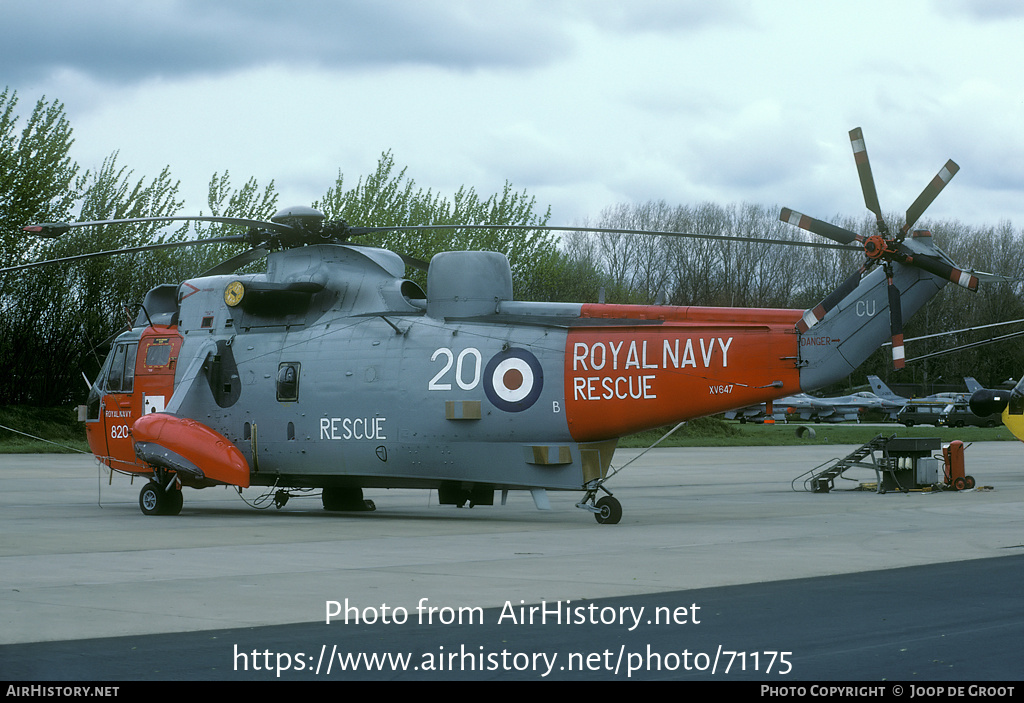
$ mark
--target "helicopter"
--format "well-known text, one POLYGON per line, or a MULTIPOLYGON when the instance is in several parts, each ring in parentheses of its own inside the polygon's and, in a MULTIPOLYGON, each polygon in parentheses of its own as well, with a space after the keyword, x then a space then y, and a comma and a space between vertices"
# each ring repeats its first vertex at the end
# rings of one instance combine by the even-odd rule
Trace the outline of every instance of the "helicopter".
MULTIPOLYGON (((426 290, 404 276, 409 257, 354 240, 387 228, 354 227, 305 205, 282 209, 269 222, 229 217, 172 217, 29 225, 25 231, 43 237, 59 237, 76 227, 174 220, 210 221, 246 228, 246 233, 173 245, 231 241, 247 242, 249 250, 181 283, 157 285, 147 293, 131 329, 117 336, 81 411, 91 452, 112 471, 147 477, 138 499, 145 515, 178 515, 183 507, 182 487, 267 487, 280 508, 293 491, 320 489, 326 511, 373 511, 375 502, 363 498, 363 488, 436 489, 440 505, 493 505, 496 492, 529 491, 538 509, 551 509, 547 491, 582 491, 578 506, 603 524, 619 523, 623 508, 606 485, 618 439, 631 433, 778 399, 822 387, 845 377, 885 341, 891 340, 895 368, 903 367, 902 324, 950 281, 976 291, 978 276, 958 268, 932 241, 930 233, 910 229, 959 168, 950 160, 907 211, 903 229, 893 235, 882 218, 860 128, 849 132, 866 205, 877 217, 878 234, 867 237, 786 208, 779 219, 833 241, 801 243, 860 250, 864 264, 815 307, 806 310, 516 301, 509 263, 501 252, 452 251, 435 254, 428 265, 426 290), (266 272, 238 274, 237 269, 265 258, 266 272)), ((775 240, 666 232, 659 234, 757 241, 775 240)), ((587 228, 523 226, 527 229, 578 230, 587 228)))

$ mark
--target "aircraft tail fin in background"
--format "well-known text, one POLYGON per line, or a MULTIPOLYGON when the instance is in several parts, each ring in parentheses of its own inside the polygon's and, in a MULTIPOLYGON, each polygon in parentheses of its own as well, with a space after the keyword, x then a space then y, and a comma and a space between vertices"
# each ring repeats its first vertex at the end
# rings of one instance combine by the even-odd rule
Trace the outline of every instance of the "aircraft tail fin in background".
POLYGON ((877 376, 871 375, 867 377, 873 393, 880 397, 889 400, 901 401, 906 400, 904 397, 900 396, 893 391, 877 376))

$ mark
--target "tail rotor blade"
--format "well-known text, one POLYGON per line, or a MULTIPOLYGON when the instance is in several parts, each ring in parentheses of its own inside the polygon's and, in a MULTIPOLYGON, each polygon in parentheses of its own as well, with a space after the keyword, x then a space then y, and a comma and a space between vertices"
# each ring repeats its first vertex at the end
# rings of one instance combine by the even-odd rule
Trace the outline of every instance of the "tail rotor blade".
POLYGON ((913 264, 932 274, 948 280, 973 292, 977 291, 979 283, 978 277, 970 273, 961 270, 933 257, 922 255, 913 256, 913 264))
POLYGON ((902 229, 904 235, 910 230, 928 207, 959 170, 959 166, 949 159, 944 166, 926 187, 906 212, 906 221, 902 229))
POLYGON ((827 313, 856 288, 860 281, 862 275, 869 266, 866 262, 862 267, 849 277, 816 306, 805 311, 802 318, 797 322, 797 330, 802 334, 820 321, 827 313))
POLYGON ((886 270, 888 285, 888 292, 890 315, 890 322, 892 342, 892 352, 894 368, 898 370, 904 368, 905 364, 904 338, 902 328, 902 310, 900 294, 899 290, 894 283, 892 267, 887 265, 886 270))
POLYGON ((883 220, 880 206, 861 128, 852 129, 849 134, 866 206, 875 215, 880 227, 882 227, 883 220))
POLYGON ((838 226, 808 216, 788 208, 782 208, 780 215, 780 220, 805 230, 825 237, 842 244, 865 241, 862 236, 838 226))

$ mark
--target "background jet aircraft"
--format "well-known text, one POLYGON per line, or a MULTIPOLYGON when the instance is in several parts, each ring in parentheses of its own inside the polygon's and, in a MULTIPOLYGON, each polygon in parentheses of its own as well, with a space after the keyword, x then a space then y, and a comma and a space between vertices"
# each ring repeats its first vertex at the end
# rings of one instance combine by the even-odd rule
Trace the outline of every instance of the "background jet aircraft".
POLYGON ((917 403, 940 403, 947 404, 953 401, 960 401, 967 402, 973 393, 984 388, 974 377, 965 377, 964 379, 968 392, 945 392, 917 398, 906 398, 895 393, 877 376, 869 375, 868 380, 874 393, 880 398, 890 402, 899 402, 905 405, 912 402, 917 403))
MULTIPOLYGON (((797 415, 801 421, 831 422, 858 421, 865 410, 881 410, 887 412, 892 419, 905 402, 889 401, 869 392, 859 392, 854 394, 836 397, 815 397, 803 393, 782 398, 774 402, 772 416, 774 420, 783 421, 790 415, 797 415)), ((763 422, 767 417, 767 409, 765 404, 760 404, 725 413, 726 419, 737 419, 741 422, 763 422)))

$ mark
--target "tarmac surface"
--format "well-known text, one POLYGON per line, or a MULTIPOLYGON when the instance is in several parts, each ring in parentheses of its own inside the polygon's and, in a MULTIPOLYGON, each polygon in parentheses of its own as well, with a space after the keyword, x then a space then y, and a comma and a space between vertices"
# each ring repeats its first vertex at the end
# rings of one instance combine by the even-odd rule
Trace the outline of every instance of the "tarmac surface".
MULTIPOLYGON (((317 494, 293 497, 283 509, 254 510, 229 489, 186 490, 181 516, 145 517, 137 507, 142 481, 109 475, 91 457, 60 455, 0 455, 0 676, 2 680, 304 678, 339 649, 412 647, 420 656, 461 653, 461 669, 417 669, 414 678, 572 677, 540 655, 590 652, 574 662, 582 679, 624 678, 630 653, 648 656, 632 677, 675 678, 710 674, 700 664, 726 665, 720 652, 743 652, 744 672, 735 653, 729 676, 764 679, 771 651, 774 683, 807 678, 1019 679, 1024 611, 1018 589, 1024 570, 1024 447, 1016 441, 969 445, 966 470, 979 484, 973 491, 875 492, 845 489, 819 495, 792 489, 793 478, 854 448, 846 446, 656 449, 643 455, 607 484, 624 506, 620 525, 601 525, 574 505, 581 493, 550 493, 552 511, 537 511, 528 493, 510 493, 508 504, 464 509, 438 505, 433 491, 367 490, 378 510, 360 514, 324 512, 317 494), (909 649, 914 656, 895 670, 887 667, 909 649), (651 668, 651 647, 670 656, 651 668), (871 667, 853 653, 870 654, 871 667)), ((873 472, 861 470, 839 489, 876 481, 873 472)), ((397 670, 364 672, 365 678, 404 678, 397 670)), ((640 452, 619 449, 612 465, 621 466, 640 452)), ((260 493, 252 488, 243 493, 251 503, 260 493)))

